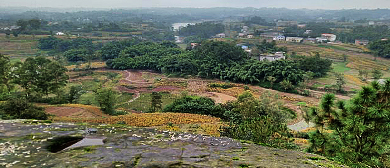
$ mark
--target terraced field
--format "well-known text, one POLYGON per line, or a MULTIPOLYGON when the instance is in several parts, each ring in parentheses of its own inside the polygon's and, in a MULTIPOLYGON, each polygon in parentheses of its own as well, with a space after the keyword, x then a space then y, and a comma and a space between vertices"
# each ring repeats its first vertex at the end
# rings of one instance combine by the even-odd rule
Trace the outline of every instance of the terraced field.
MULTIPOLYGON (((381 70, 384 75, 383 78, 389 78, 390 76, 389 67, 390 69, 390 60, 378 57, 376 58, 372 55, 367 53, 369 50, 365 47, 346 44, 324 44, 322 45, 312 44, 284 43, 280 43, 279 46, 283 46, 288 48, 289 52, 295 52, 299 55, 309 56, 313 56, 317 52, 323 57, 335 61, 333 68, 334 68, 333 72, 343 73, 347 82, 346 89, 347 90, 359 89, 360 87, 369 84, 363 81, 359 78, 358 70, 365 70, 372 71, 373 69, 377 69, 381 70), (347 60, 344 64, 344 55, 347 55, 347 60)), ((312 82, 322 86, 331 85, 335 83, 335 79, 331 74, 326 77, 322 78, 312 81, 312 82)))

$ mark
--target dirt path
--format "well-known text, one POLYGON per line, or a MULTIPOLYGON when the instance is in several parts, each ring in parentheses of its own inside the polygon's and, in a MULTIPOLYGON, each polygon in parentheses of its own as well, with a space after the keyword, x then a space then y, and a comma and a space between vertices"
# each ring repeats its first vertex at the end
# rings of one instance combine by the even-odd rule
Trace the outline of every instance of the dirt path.
MULTIPOLYGON (((124 74, 123 79, 121 81, 126 83, 138 85, 149 85, 152 83, 148 82, 145 82, 142 78, 142 73, 138 72, 131 72, 128 70, 124 71, 123 70, 124 74)), ((122 104, 130 103, 134 101, 140 97, 140 91, 136 89, 132 89, 131 91, 127 91, 127 92, 136 94, 135 95, 135 97, 134 97, 130 100, 122 104)))

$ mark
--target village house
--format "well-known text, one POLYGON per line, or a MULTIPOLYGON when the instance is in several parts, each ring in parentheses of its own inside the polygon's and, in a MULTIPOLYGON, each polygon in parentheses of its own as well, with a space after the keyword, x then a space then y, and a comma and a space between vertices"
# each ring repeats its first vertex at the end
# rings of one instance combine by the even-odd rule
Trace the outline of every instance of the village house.
POLYGON ((10 26, 12 27, 8 27, 2 28, 2 30, 6 30, 6 31, 10 30, 10 31, 19 29, 22 27, 18 26, 10 26))
POLYGON ((317 39, 315 38, 306 38, 306 40, 305 38, 303 42, 306 43, 316 43, 317 39))
POLYGON ((190 43, 191 47, 191 49, 193 49, 198 46, 199 46, 199 43, 190 43))
POLYGON ((355 41, 355 45, 368 45, 369 41, 367 40, 360 40, 356 39, 355 41))
POLYGON ((216 37, 217 38, 226 38, 226 34, 224 33, 219 33, 221 34, 217 34, 216 37))
POLYGON ((61 36, 65 35, 65 33, 61 32, 57 32, 56 35, 61 36))
POLYGON ((251 53, 252 50, 247 46, 243 45, 240 47, 246 52, 251 53))
POLYGON ((175 42, 178 43, 182 43, 184 41, 184 37, 177 36, 173 36, 175 37, 175 42))
POLYGON ((316 42, 321 43, 327 43, 328 41, 328 39, 327 38, 317 37, 316 40, 316 42))
POLYGON ((248 26, 243 26, 242 30, 240 31, 244 32, 248 32, 249 28, 248 26))
POLYGON ((259 61, 263 61, 266 60, 270 61, 270 62, 279 60, 286 59, 285 55, 284 57, 284 52, 276 52, 275 54, 269 55, 260 55, 259 57, 259 61))
POLYGON ((276 36, 272 39, 275 41, 285 41, 286 39, 286 37, 284 36, 279 35, 281 36, 276 36))
POLYGON ((247 38, 251 39, 255 37, 253 36, 255 35, 249 34, 248 33, 247 38))
POLYGON ((238 36, 240 38, 244 38, 246 35, 246 33, 239 33, 238 36))
POLYGON ((269 38, 273 39, 275 37, 283 35, 279 32, 263 32, 265 33, 261 33, 260 36, 260 37, 265 38, 269 38))
POLYGON ((312 30, 307 30, 303 33, 306 34, 311 34, 312 32, 312 30))
POLYGON ((303 40, 303 38, 299 37, 286 37, 286 41, 291 42, 301 43, 303 40))
POLYGON ((331 34, 325 33, 321 35, 322 40, 323 39, 326 39, 330 42, 332 42, 336 41, 337 36, 333 34, 331 34))

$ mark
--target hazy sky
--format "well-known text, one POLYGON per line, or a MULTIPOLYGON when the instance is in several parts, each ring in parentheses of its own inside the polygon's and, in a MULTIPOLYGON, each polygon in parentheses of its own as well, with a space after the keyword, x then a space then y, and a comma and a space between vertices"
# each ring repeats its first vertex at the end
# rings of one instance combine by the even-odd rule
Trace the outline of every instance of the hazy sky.
POLYGON ((390 8, 390 0, 0 0, 0 6, 3 7, 11 6, 40 7, 46 7, 65 8, 72 7, 95 8, 127 8, 150 7, 257 7, 255 8, 264 7, 282 7, 291 8, 328 9, 349 9, 354 8, 361 9, 390 8))

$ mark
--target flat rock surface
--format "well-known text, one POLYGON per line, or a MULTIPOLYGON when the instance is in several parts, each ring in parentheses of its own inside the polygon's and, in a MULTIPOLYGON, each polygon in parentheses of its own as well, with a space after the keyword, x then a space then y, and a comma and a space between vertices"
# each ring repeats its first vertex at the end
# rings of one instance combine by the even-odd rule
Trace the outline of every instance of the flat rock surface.
POLYGON ((327 160, 321 156, 295 151, 271 148, 249 143, 242 143, 239 141, 223 137, 214 137, 157 130, 153 128, 140 128, 116 125, 95 125, 63 123, 37 124, 26 124, 18 122, 0 122, 0 167, 263 167, 292 167, 344 167, 327 160), (56 137, 65 135, 78 136, 82 136, 94 139, 105 138, 102 145, 90 146, 68 149, 55 153, 48 152, 45 148, 48 144, 47 141, 56 137), (88 128, 95 128, 98 130, 96 134, 90 135, 84 131, 88 128))

